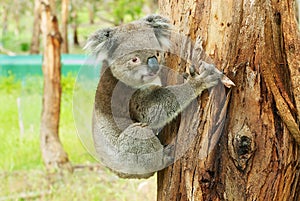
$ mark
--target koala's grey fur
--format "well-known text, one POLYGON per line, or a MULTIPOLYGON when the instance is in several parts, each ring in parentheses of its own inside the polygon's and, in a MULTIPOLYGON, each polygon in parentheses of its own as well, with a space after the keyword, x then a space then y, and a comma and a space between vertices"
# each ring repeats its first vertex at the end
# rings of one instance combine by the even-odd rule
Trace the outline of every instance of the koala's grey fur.
POLYGON ((151 15, 140 20, 113 28, 99 30, 91 36, 87 43, 87 48, 103 62, 101 77, 96 92, 93 119, 93 135, 95 146, 98 156, 106 166, 115 172, 121 177, 128 178, 146 178, 153 175, 155 171, 162 169, 172 162, 172 157, 164 148, 154 131, 162 128, 173 119, 191 103, 204 90, 217 84, 221 78, 221 73, 215 69, 214 65, 203 63, 207 69, 199 74, 189 77, 185 83, 177 85, 164 87, 160 86, 159 71, 156 64, 159 60, 160 51, 169 46, 169 29, 170 25, 168 20, 158 15, 151 15))

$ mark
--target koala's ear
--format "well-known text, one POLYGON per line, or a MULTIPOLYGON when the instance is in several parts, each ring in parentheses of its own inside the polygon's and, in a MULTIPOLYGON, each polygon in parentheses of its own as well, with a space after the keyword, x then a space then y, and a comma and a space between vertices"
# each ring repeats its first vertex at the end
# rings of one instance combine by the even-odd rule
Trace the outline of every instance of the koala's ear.
POLYGON ((143 20, 143 21, 154 29, 154 32, 161 46, 166 48, 170 47, 170 41, 169 39, 171 26, 170 21, 166 18, 162 16, 154 14, 152 15, 147 16, 141 20, 143 20))
POLYGON ((97 31, 89 37, 86 44, 84 48, 86 50, 91 54, 93 55, 97 55, 101 54, 105 55, 109 49, 108 49, 107 45, 107 41, 111 38, 114 32, 114 28, 106 28, 97 31))

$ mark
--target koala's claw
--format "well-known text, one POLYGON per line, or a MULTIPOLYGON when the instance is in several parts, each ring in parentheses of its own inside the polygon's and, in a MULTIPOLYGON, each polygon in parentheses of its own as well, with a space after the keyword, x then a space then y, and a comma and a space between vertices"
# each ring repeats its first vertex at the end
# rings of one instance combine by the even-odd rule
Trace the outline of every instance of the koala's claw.
POLYGON ((200 95, 202 91, 209 88, 217 85, 221 79, 223 75, 215 66, 215 65, 207 63, 203 61, 201 61, 197 67, 196 69, 194 65, 191 65, 190 70, 189 68, 190 73, 190 77, 188 79, 189 81, 192 85, 195 90, 196 94, 200 95))
POLYGON ((195 77, 196 72, 194 64, 193 66, 192 64, 189 68, 190 75, 193 77, 194 75, 195 77))
POLYGON ((190 75, 187 73, 183 73, 183 75, 182 75, 184 79, 188 79, 190 75))
POLYGON ((221 79, 223 73, 216 68, 215 65, 206 63, 207 62, 201 61, 199 68, 199 78, 204 80, 205 83, 208 83, 221 79))

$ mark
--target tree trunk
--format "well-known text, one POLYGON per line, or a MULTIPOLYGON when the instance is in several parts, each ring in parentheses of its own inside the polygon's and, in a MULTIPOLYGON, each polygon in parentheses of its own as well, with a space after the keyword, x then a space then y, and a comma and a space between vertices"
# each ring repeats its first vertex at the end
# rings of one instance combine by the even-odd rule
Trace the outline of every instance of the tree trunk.
POLYGON ((69 6, 69 0, 62 0, 62 35, 63 39, 62 48, 62 53, 69 53, 68 44, 68 26, 69 6))
POLYGON ((33 28, 32 37, 31 41, 30 54, 37 54, 39 53, 40 39, 40 34, 41 32, 40 27, 41 15, 40 17, 41 11, 41 5, 40 0, 35 0, 34 11, 34 21, 33 28))
POLYGON ((56 13, 56 2, 58 1, 54 0, 47 0, 44 2, 48 3, 51 9, 52 14, 53 13, 56 13))
POLYGON ((72 24, 73 32, 73 43, 75 46, 79 46, 79 43, 77 29, 77 14, 76 10, 73 10, 72 12, 72 16, 73 26, 72 24))
POLYGON ((73 41, 75 46, 79 46, 80 45, 79 42, 78 37, 77 26, 75 23, 73 30, 74 28, 73 32, 74 31, 73 37, 73 41))
MULTIPOLYGON (((199 201, 218 200, 266 200, 283 201, 300 200, 300 169, 299 144, 300 100, 300 40, 295 15, 295 1, 242 1, 172 0, 167 1, 159 0, 159 6, 162 14, 170 18, 172 23, 180 30, 183 35, 190 36, 193 41, 198 36, 202 37, 204 49, 213 58, 214 62, 237 85, 228 94, 230 98, 225 125, 219 141, 213 143, 216 147, 208 147, 213 150, 205 158, 201 157, 202 145, 203 140, 207 139, 206 135, 207 127, 213 116, 208 115, 214 107, 212 101, 207 100, 207 95, 202 95, 200 109, 187 113, 194 117, 190 120, 183 117, 180 125, 188 129, 197 129, 198 134, 183 157, 172 165, 158 173, 158 191, 157 200, 161 201, 178 200, 195 200, 199 201), (192 121, 198 121, 198 126, 193 126, 192 121)), ((176 137, 177 141, 188 138, 190 134, 181 132, 176 137)), ((168 136, 178 134, 168 127, 163 134, 168 136)), ((218 132, 213 132, 208 140, 216 141, 218 132)), ((211 92, 212 99, 224 95, 211 92)), ((180 71, 184 71, 184 66, 180 66, 180 71)), ((175 123, 169 126, 174 127, 179 126, 175 123)), ((173 65, 171 60, 170 65, 175 68, 179 68, 173 65)))
POLYGON ((2 44, 4 41, 4 37, 6 36, 8 28, 8 17, 9 9, 7 5, 4 5, 2 9, 3 9, 2 18, 2 35, 1 33, 2 37, 1 39, 2 41, 1 40, 2 44))
POLYGON ((93 2, 88 2, 87 8, 88 7, 89 18, 89 22, 90 24, 94 24, 95 9, 93 2))
POLYGON ((60 47, 62 39, 58 29, 58 22, 56 16, 51 15, 51 9, 49 5, 43 3, 41 17, 42 20, 41 27, 43 35, 43 43, 44 47, 43 62, 44 86, 43 107, 41 123, 41 136, 40 140, 41 144, 42 155, 47 171, 51 173, 60 170, 65 170, 72 171, 72 167, 59 139, 58 131, 59 129, 60 102, 61 98, 61 85, 60 87, 61 73, 60 47))
POLYGON ((15 23, 15 27, 14 34, 15 32, 15 37, 18 38, 20 33, 20 11, 21 11, 20 7, 19 3, 20 4, 17 0, 14 0, 13 5, 13 16, 15 23))

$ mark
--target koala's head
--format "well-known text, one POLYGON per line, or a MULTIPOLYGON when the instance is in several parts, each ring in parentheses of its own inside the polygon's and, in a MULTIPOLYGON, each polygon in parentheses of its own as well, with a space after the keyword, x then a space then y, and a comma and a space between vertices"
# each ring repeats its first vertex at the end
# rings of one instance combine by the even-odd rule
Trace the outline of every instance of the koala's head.
POLYGON ((150 15, 140 20, 112 28, 102 29, 94 33, 88 40, 86 47, 95 56, 109 67, 116 78, 128 85, 132 87, 137 88, 149 83, 156 79, 160 70, 160 52, 167 49, 170 44, 169 39, 170 25, 168 20, 158 15, 150 15))

